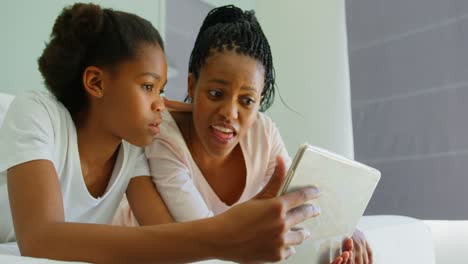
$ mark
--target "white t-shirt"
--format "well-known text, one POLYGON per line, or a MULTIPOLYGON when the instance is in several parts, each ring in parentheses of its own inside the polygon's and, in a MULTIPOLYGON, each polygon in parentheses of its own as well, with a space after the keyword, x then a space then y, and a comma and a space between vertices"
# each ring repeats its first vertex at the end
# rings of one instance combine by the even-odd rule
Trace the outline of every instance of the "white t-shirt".
MULTIPOLYGON (((186 221, 203 218, 222 213, 231 207, 223 202, 216 194, 206 180, 195 162, 175 121, 168 112, 164 112, 160 133, 151 144, 144 150, 149 161, 152 178, 172 215, 176 221, 186 221)), ((281 156, 288 168, 291 161, 277 128, 269 117, 259 112, 256 120, 245 136, 239 142, 243 153, 247 171, 245 188, 240 198, 235 204, 241 203, 250 199, 258 193, 268 181, 275 169, 277 156, 281 156)))
MULTIPOLYGON (((0 243, 16 241, 14 233, 7 189, 7 169, 14 166, 28 161, 41 159, 53 161, 60 183, 64 208, 65 221, 70 222, 110 224, 113 216, 127 187, 130 178, 134 176, 149 175, 148 164, 142 149, 122 141, 112 175, 106 190, 102 197, 94 198, 88 191, 83 178, 79 156, 76 129, 73 121, 67 109, 48 92, 40 91, 34 91, 16 97, 11 104, 0 129, 0 243)), ((30 175, 32 181, 34 181, 34 175, 30 175)))

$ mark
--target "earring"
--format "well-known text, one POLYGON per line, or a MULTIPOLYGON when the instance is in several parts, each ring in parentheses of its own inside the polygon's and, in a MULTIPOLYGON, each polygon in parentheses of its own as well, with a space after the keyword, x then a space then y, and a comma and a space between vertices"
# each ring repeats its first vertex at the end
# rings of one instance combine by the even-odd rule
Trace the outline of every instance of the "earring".
POLYGON ((102 91, 99 90, 98 93, 98 97, 102 97, 102 91))

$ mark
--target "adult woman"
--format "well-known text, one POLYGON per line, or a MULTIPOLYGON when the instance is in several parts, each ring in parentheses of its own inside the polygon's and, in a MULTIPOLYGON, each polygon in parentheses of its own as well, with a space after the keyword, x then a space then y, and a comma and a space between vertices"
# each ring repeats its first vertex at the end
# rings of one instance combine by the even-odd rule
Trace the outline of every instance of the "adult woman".
MULTIPOLYGON (((212 10, 205 19, 198 35, 190 58, 188 84, 188 97, 193 106, 193 112, 175 113, 163 112, 162 133, 156 137, 152 144, 146 148, 146 154, 150 162, 152 177, 171 214, 163 221, 187 221, 221 214, 233 206, 248 200, 255 196, 268 181, 277 166, 289 166, 290 160, 277 128, 269 118, 260 112, 265 110, 273 103, 275 80, 271 53, 268 42, 253 12, 245 12, 233 6, 224 6, 212 10)), ((162 218, 155 205, 153 210, 157 213, 146 212, 146 217, 133 218, 128 212, 128 205, 123 204, 124 209, 115 222, 131 225, 153 223, 154 219, 162 218)), ((352 250, 351 241, 347 239, 345 250, 352 250)), ((347 253, 334 261, 347 261, 347 253)), ((139 206, 129 201, 133 208, 139 206)), ((151 204, 153 200, 149 199, 145 202, 151 204)))

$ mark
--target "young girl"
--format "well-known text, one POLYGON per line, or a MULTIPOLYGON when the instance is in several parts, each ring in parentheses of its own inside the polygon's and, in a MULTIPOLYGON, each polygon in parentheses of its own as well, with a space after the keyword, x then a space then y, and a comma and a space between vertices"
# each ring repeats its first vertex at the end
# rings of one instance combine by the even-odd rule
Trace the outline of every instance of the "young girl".
MULTIPOLYGON (((171 214, 166 218, 181 222, 204 218, 221 214, 233 206, 248 200, 257 194, 272 176, 279 156, 289 167, 290 159, 278 130, 270 118, 258 111, 264 111, 273 103, 275 80, 272 58, 268 42, 257 20, 252 12, 245 12, 233 6, 225 6, 211 10, 202 25, 194 46, 189 63, 188 96, 193 105, 193 112, 162 113, 163 121, 161 132, 145 150, 150 162, 153 179, 171 214)), ((146 217, 132 217, 126 204, 114 222, 126 225, 133 225, 150 223, 162 215, 151 215, 148 211, 146 217)), ((334 262, 347 261, 347 252, 334 262)), ((351 250, 350 240, 344 250, 351 250)), ((139 207, 129 200, 133 208, 139 207)), ((148 199, 147 204, 153 203, 148 199)))
MULTIPOLYGON (((203 220, 183 223, 135 228, 110 226, 110 222, 125 190, 132 202, 140 205, 144 209, 145 202, 139 201, 147 191, 135 187, 151 181, 146 160, 140 148, 150 143, 159 132, 162 120, 161 113, 165 108, 160 96, 167 79, 167 67, 161 37, 149 22, 135 15, 103 8, 92 4, 76 4, 63 10, 56 20, 52 31, 51 38, 39 60, 39 68, 50 93, 37 91, 18 96, 11 104, 0 130, 0 243, 17 242, 22 255, 28 256, 99 263, 178 263, 213 258, 237 261, 274 261, 286 258, 293 253, 292 247, 305 241, 304 232, 290 231, 290 227, 316 214, 304 202, 316 197, 316 189, 308 188, 278 198, 274 197, 284 177, 284 168, 279 166, 273 179, 256 198, 235 207, 223 214, 203 220)), ((153 192, 151 198, 161 209, 161 213, 169 214, 151 184, 153 192)))

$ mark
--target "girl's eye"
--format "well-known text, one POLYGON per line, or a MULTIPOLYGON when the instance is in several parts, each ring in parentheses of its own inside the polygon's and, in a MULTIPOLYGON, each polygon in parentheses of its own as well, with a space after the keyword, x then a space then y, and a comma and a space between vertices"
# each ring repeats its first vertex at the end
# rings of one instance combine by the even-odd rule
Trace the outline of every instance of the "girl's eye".
POLYGON ((221 92, 218 90, 210 90, 209 92, 210 96, 217 98, 222 96, 222 92, 221 92))
POLYGON ((143 84, 142 87, 145 91, 150 92, 152 92, 153 88, 153 84, 143 84))

